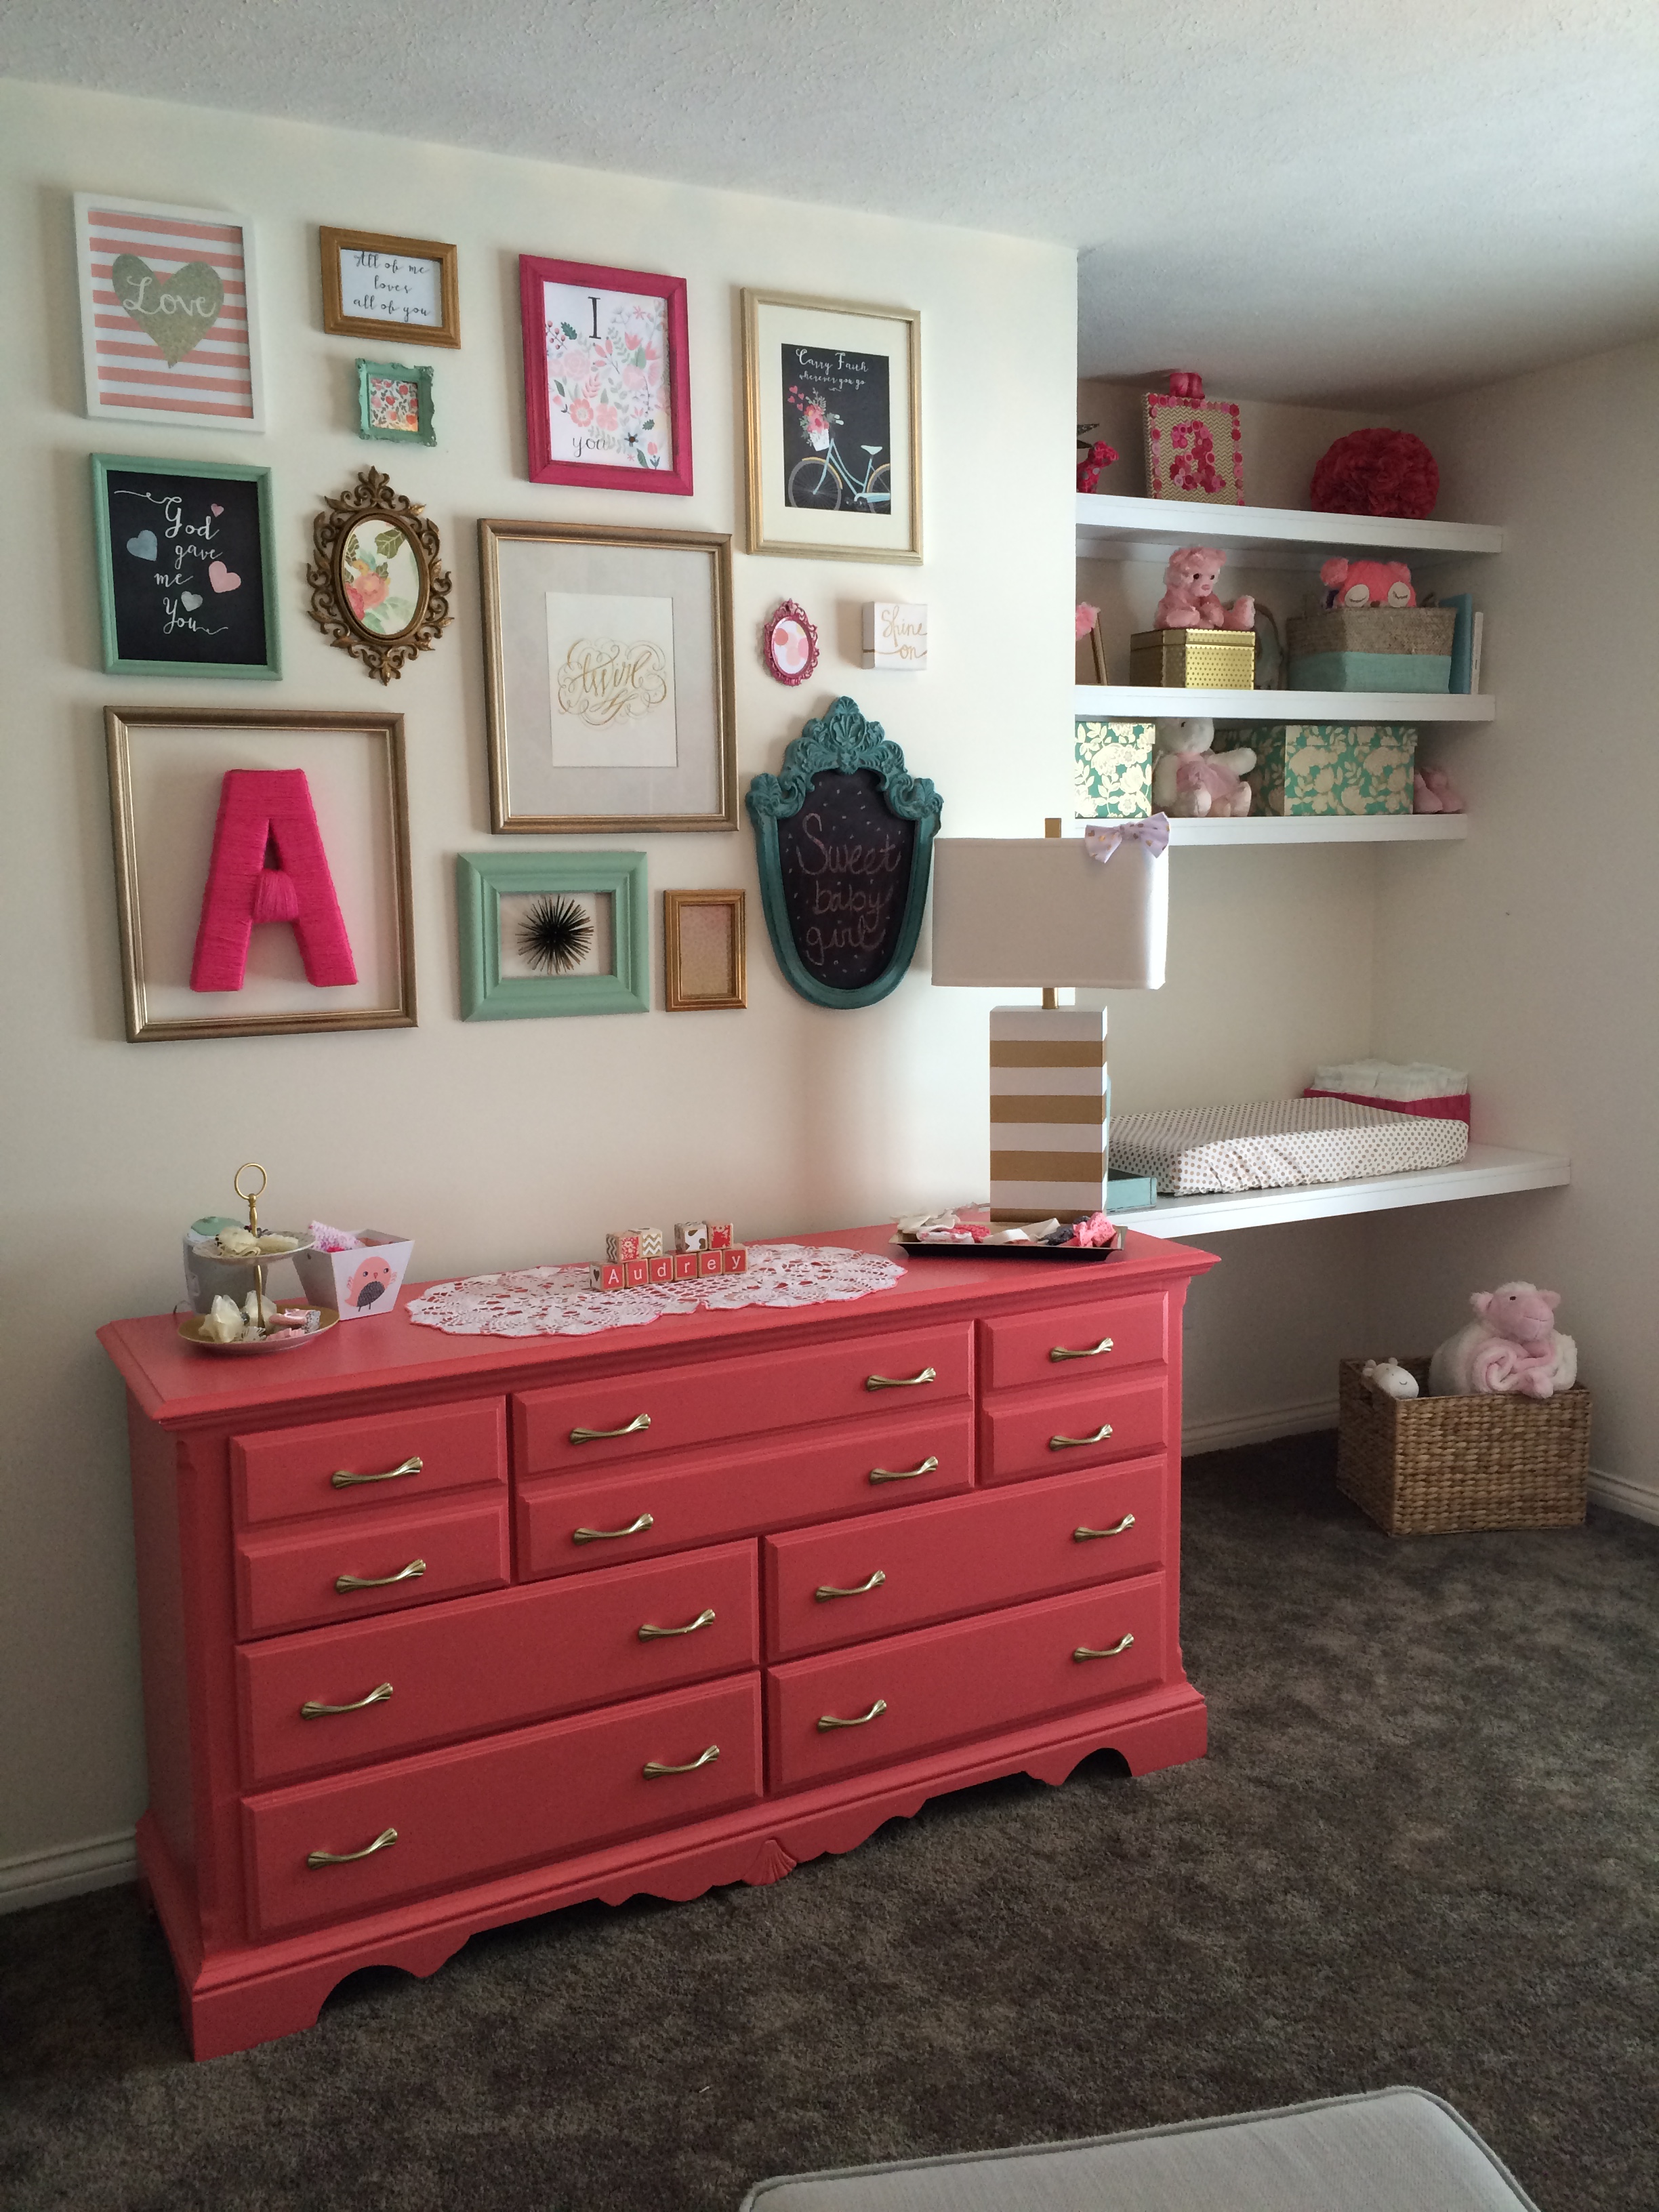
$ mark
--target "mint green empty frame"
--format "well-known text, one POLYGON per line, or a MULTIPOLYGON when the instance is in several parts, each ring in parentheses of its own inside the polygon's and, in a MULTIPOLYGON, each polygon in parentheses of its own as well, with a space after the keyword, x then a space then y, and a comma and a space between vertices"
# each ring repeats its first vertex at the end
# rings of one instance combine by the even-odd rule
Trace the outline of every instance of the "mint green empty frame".
POLYGON ((650 1011, 647 855, 635 852, 457 854, 456 877, 462 1018, 500 1019, 650 1011), (596 974, 503 975, 502 900, 520 896, 556 896, 588 894, 610 900, 611 956, 608 971, 596 974))

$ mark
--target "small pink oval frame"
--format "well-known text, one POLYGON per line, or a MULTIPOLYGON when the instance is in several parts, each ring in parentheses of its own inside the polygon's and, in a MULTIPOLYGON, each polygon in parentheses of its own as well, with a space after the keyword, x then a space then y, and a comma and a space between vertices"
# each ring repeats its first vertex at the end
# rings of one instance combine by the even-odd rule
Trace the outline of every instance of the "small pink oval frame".
POLYGON ((769 672, 778 682, 789 686, 799 685, 812 674, 817 665, 819 653, 817 629, 801 607, 791 599, 781 603, 766 622, 763 638, 763 655, 769 672))

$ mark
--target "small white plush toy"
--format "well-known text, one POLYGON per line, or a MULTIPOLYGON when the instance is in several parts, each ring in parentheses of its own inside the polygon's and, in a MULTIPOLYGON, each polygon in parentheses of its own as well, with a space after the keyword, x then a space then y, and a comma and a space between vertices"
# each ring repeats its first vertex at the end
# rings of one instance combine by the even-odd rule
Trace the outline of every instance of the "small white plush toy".
POLYGON ((1362 1368, 1362 1378, 1380 1394, 1401 1401, 1415 1400, 1419 1395, 1419 1386, 1415 1377, 1394 1358, 1381 1362, 1367 1361, 1362 1368))
POLYGON ((1199 718, 1158 724, 1158 749, 1153 765, 1152 794, 1153 808, 1173 817, 1241 817, 1250 813, 1252 791, 1242 780, 1256 764, 1256 754, 1247 748, 1235 748, 1218 757, 1211 750, 1215 729, 1212 720, 1199 718))

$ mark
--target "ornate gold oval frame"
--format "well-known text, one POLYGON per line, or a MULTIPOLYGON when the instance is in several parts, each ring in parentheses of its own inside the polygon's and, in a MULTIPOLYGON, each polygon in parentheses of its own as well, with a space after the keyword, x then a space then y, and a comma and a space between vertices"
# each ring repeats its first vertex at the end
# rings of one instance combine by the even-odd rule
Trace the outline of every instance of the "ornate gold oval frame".
POLYGON ((392 489, 387 476, 371 466, 362 471, 353 488, 328 501, 313 522, 313 559, 305 579, 312 587, 310 613, 331 643, 362 660, 370 673, 386 684, 420 652, 432 648, 452 617, 449 604, 453 580, 439 564, 441 547, 437 526, 424 516, 423 508, 392 489), (414 615, 402 631, 386 636, 369 629, 353 611, 346 594, 343 569, 345 547, 356 528, 378 519, 398 531, 411 550, 421 575, 421 592, 414 615))

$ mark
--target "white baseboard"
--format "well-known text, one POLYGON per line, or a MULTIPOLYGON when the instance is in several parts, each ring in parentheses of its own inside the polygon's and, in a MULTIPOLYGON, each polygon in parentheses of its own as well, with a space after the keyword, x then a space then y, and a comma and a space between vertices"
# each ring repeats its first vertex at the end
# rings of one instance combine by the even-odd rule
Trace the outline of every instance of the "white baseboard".
POLYGON ((1591 1498, 1606 1508, 1650 1523, 1659 1524, 1659 1491, 1625 1478, 1591 1468, 1588 1487, 1591 1498))
POLYGON ((1279 1437, 1337 1427, 1339 1400, 1333 1395, 1297 1403, 1242 1413, 1182 1420, 1182 1456, 1248 1444, 1271 1442, 1279 1437))
POLYGON ((138 1871, 133 1829, 128 1828, 80 1844, 0 1861, 0 1912, 17 1911, 136 1880, 138 1871))

